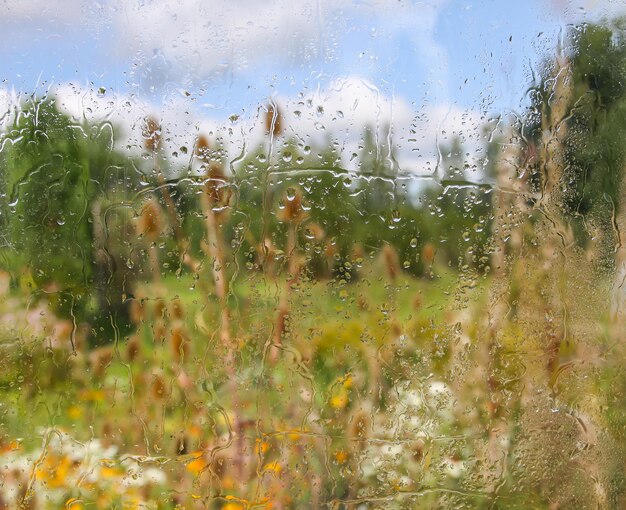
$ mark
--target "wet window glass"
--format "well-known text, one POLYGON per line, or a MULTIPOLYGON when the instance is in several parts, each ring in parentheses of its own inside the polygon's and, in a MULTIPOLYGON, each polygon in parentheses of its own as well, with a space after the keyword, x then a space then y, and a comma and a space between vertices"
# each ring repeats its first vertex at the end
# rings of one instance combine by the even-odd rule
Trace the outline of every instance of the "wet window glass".
POLYGON ((336 509, 618 509, 626 507, 626 8, 622 2, 580 0, 270 1, 7 0, 0 11, 0 509, 336 509))

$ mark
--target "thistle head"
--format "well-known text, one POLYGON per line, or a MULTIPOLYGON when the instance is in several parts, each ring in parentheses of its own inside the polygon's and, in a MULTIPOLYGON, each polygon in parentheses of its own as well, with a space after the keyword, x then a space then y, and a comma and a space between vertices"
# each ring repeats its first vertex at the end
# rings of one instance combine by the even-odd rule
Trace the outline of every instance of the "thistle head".
POLYGON ((146 202, 143 206, 140 213, 137 228, 138 232, 149 239, 152 240, 156 239, 161 234, 162 228, 162 211, 156 200, 153 199, 146 202))
POLYGON ((283 202, 283 206, 278 215, 279 221, 288 222, 299 223, 307 217, 307 214, 303 206, 302 191, 298 188, 289 188, 286 193, 283 202))
POLYGON ((282 122, 282 116, 280 111, 278 107, 272 103, 267 106, 265 117, 265 128, 266 134, 271 135, 274 137, 278 136, 282 133, 283 129, 282 122))
POLYGON ((206 163, 209 159, 210 143, 207 137, 201 134, 197 139, 194 154, 198 160, 206 163))
POLYGON ((157 152, 161 147, 162 140, 161 135, 161 127, 159 122, 153 117, 149 116, 145 119, 142 131, 142 135, 144 139, 144 148, 150 152, 157 152))
POLYGON ((382 250, 382 257, 385 271, 387 275, 390 280, 395 280, 398 275, 400 271, 400 263, 398 254, 396 250, 393 246, 389 244, 385 244, 382 250))

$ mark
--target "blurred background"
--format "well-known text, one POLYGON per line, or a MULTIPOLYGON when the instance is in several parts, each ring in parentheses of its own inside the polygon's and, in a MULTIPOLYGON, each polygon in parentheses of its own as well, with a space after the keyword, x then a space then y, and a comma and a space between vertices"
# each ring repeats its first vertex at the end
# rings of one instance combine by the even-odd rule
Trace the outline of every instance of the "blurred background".
POLYGON ((136 509, 625 508, 626 380, 623 369, 626 314, 626 7, 619 2, 530 0, 513 4, 483 1, 239 1, 5 1, 0 7, 0 351, 0 509, 136 509))

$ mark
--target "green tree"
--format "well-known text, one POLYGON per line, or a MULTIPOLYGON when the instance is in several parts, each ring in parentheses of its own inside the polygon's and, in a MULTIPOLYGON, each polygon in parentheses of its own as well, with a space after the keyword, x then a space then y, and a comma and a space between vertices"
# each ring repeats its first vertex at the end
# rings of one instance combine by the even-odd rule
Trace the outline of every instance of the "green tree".
POLYGON ((5 198, 2 210, 2 227, 8 250, 19 255, 12 270, 15 275, 29 274, 39 293, 47 294, 61 314, 75 319, 110 324, 112 315, 115 322, 126 323, 125 293, 129 293, 127 268, 122 253, 122 245, 130 240, 119 238, 121 231, 131 236, 131 230, 115 229, 115 222, 125 221, 128 214, 121 212, 118 206, 124 206, 124 198, 138 177, 129 160, 114 150, 114 127, 106 122, 99 125, 77 124, 58 110, 54 99, 34 100, 24 105, 13 126, 5 134, 5 147, 0 164, 0 169, 5 198))

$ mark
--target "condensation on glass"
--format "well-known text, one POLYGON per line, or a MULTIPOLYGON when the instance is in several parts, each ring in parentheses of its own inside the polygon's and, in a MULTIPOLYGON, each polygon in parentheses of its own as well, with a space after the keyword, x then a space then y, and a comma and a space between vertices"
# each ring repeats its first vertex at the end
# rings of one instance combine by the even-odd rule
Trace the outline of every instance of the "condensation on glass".
POLYGON ((624 374, 626 283, 626 9, 621 3, 576 1, 495 2, 481 1, 198 1, 106 2, 10 0, 2 6, 0 70, 0 509, 151 509, 626 508, 626 378, 624 374))

